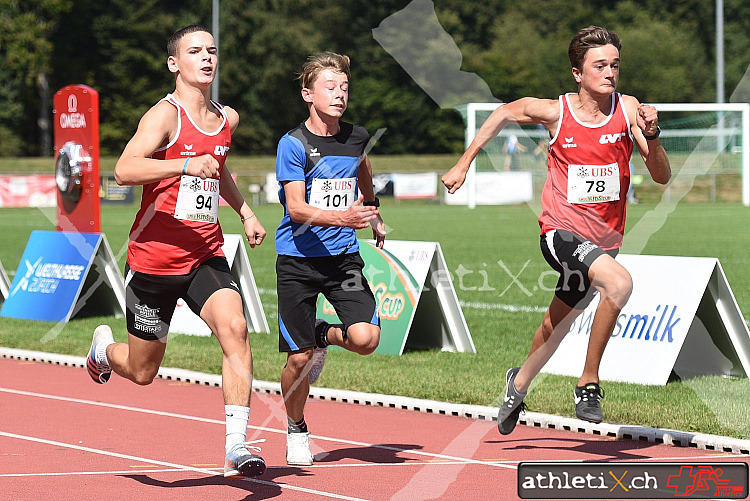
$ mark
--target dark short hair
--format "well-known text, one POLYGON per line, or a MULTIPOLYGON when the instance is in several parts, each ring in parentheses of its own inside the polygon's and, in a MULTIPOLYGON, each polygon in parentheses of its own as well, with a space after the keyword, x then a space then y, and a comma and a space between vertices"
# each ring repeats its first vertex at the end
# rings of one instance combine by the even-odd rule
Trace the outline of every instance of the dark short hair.
POLYGON ((194 24, 185 27, 179 30, 169 37, 167 41, 167 48, 168 56, 176 56, 178 52, 180 40, 186 35, 197 32, 206 32, 210 34, 210 31, 202 25, 194 24))
POLYGON ((597 26, 590 26, 580 30, 573 38, 570 43, 568 51, 571 67, 580 69, 588 50, 592 48, 608 45, 612 45, 620 51, 621 46, 621 42, 618 36, 605 28, 597 26))

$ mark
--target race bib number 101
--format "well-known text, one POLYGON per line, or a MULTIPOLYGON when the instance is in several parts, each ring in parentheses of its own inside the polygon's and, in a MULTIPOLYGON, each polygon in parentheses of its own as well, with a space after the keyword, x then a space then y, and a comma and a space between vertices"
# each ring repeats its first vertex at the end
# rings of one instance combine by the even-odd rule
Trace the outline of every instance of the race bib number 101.
POLYGON ((178 219, 215 223, 218 221, 219 189, 219 180, 211 178, 203 179, 194 176, 182 175, 180 181, 180 185, 176 203, 174 217, 178 219))
POLYGON ((356 178, 346 178, 330 179, 316 178, 312 180, 309 204, 323 210, 336 210, 345 211, 354 203, 355 199, 356 178))
POLYGON ((568 165, 567 201, 572 204, 611 202, 620 199, 620 176, 617 162, 606 165, 568 165))

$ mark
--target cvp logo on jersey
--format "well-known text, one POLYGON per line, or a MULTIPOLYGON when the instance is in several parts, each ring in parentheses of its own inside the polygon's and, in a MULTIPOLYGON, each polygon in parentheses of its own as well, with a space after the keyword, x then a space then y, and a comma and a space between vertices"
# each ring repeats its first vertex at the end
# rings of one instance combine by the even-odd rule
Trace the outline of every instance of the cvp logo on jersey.
POLYGON ((230 148, 229 146, 216 145, 214 151, 214 155, 219 156, 225 156, 227 155, 230 148))
POLYGON ((626 134, 627 133, 621 132, 622 133, 607 134, 603 134, 600 136, 599 143, 602 144, 614 144, 621 141, 626 134))
POLYGON ((66 129, 77 129, 86 128, 87 124, 85 115, 78 112, 78 102, 77 97, 72 93, 68 98, 67 105, 68 113, 61 113, 59 119, 61 128, 66 129))
POLYGON ((34 262, 25 261, 26 270, 23 276, 10 293, 10 297, 14 297, 17 292, 21 291, 32 293, 53 294, 57 289, 62 280, 76 281, 80 281, 82 273, 86 267, 81 265, 63 264, 50 262, 46 263, 43 262, 43 257, 40 257, 34 262))

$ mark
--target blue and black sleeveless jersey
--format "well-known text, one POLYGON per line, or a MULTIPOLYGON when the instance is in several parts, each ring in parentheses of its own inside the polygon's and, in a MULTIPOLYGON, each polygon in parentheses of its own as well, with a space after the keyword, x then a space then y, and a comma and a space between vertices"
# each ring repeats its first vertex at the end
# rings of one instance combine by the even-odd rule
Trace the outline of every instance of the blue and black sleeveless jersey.
POLYGON ((351 253, 359 250, 355 230, 344 227, 324 227, 292 222, 289 214, 282 182, 287 181, 304 181, 306 186, 306 202, 310 203, 311 189, 314 183, 321 186, 330 184, 324 180, 332 180, 334 186, 337 180, 354 178, 354 200, 344 200, 348 207, 359 196, 356 181, 359 165, 364 156, 365 148, 369 140, 369 133, 362 127, 340 121, 340 132, 333 136, 318 136, 310 132, 303 122, 283 136, 278 143, 276 166, 276 176, 279 183, 279 199, 284 208, 284 215, 277 230, 275 239, 277 254, 304 257, 320 257, 351 253))

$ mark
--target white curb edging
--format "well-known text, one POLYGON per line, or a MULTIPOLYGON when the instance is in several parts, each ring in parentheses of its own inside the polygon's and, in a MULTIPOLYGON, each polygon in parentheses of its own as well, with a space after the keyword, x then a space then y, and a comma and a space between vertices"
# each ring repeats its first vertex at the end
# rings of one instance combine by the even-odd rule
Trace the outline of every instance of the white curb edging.
MULTIPOLYGON (((713 435, 631 425, 622 425, 605 423, 595 424, 576 419, 526 411, 519 419, 519 423, 531 427, 564 430, 593 435, 635 440, 738 454, 750 454, 750 440, 713 435)), ((491 421, 496 420, 497 407, 449 403, 407 397, 314 387, 310 387, 310 397, 330 401, 392 408, 491 421)), ((7 348, 0 348, 0 358, 23 360, 86 368, 86 358, 75 356, 7 348)), ((221 387, 221 376, 174 368, 161 368, 157 376, 164 379, 221 387)), ((253 390, 262 393, 281 395, 280 383, 253 380, 253 390)))

